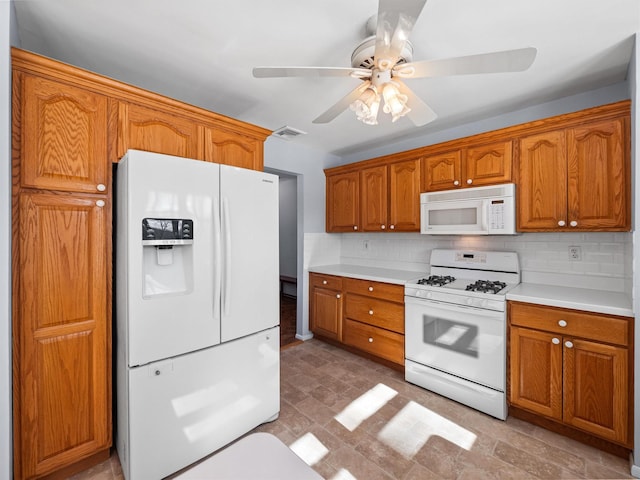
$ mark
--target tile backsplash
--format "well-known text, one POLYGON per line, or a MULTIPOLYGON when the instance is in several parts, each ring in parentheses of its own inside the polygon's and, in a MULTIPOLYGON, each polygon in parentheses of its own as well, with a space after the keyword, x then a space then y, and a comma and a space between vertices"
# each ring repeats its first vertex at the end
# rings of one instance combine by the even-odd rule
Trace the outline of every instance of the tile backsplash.
POLYGON ((434 248, 516 251, 519 255, 523 282, 570 286, 631 293, 632 263, 632 237, 630 233, 588 233, 527 233, 514 236, 432 236, 415 233, 345 234, 340 235, 340 262, 344 263, 412 270, 423 272, 428 271, 430 252, 434 248), (569 247, 578 247, 580 260, 572 260, 569 255, 569 247))

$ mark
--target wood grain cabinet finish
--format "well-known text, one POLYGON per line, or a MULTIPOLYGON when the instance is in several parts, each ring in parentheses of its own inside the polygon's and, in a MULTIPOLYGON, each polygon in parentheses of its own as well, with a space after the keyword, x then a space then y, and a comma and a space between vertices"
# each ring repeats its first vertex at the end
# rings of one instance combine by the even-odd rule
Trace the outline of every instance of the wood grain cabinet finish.
POLYGON ((423 162, 422 191, 434 191, 506 183, 512 181, 512 140, 508 140, 481 145, 476 145, 462 148, 443 153, 425 156, 423 162))
POLYGON ((628 146, 627 121, 624 117, 590 122, 577 126, 523 137, 519 139, 519 178, 517 190, 517 231, 626 231, 630 229, 628 146))
POLYGON ((15 434, 15 464, 16 478, 37 478, 102 451, 107 453, 111 442, 111 392, 110 388, 111 324, 109 304, 111 267, 108 242, 110 237, 110 216, 106 198, 99 196, 23 192, 20 196, 19 249, 18 322, 14 323, 14 348, 19 360, 14 366, 15 434))
POLYGON ((103 191, 108 183, 110 167, 107 157, 107 98, 103 95, 81 88, 30 75, 16 77, 16 88, 15 97, 20 103, 14 106, 20 110, 22 126, 21 138, 22 167, 20 171, 20 182, 22 187, 93 193, 103 191))
POLYGON ((631 320, 625 318, 515 302, 509 302, 510 387, 509 398, 510 404, 554 420, 601 438, 627 447, 631 446, 631 419, 629 412, 631 401, 631 389, 630 364, 632 356, 631 331, 631 320))
POLYGON ((309 317, 310 325, 310 330, 315 334, 328 338, 340 341, 342 340, 342 318, 343 304, 342 277, 309 273, 310 283, 310 313, 309 317))
POLYGON ((326 179, 326 231, 335 233, 340 232, 356 232, 360 230, 360 179, 358 170, 325 177, 326 179))
POLYGON ((199 148, 202 142, 200 137, 203 133, 201 125, 190 119, 181 117, 171 113, 131 103, 120 102, 118 108, 118 158, 122 157, 129 149, 141 150, 188 158, 201 159, 202 155, 199 148))
POLYGON ((263 141, 255 138, 219 128, 205 128, 204 145, 204 159, 211 162, 262 171, 263 169, 263 141))

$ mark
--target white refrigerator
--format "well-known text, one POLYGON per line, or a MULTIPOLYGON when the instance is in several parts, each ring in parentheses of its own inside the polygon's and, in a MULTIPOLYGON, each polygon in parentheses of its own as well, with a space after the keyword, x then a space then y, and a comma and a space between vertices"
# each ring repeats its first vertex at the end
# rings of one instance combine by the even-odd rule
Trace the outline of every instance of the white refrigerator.
POLYGON ((116 248, 116 324, 115 328, 116 376, 116 445, 126 480, 160 479, 181 469, 220 448, 259 425, 277 418, 280 407, 279 371, 278 176, 250 170, 130 149, 117 166, 115 222, 116 248))

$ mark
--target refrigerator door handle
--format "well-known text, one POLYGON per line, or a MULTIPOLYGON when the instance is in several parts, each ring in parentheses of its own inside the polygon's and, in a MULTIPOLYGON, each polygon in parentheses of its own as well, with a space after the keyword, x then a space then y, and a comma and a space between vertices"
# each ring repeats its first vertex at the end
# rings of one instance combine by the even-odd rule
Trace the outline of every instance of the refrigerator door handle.
POLYGON ((222 265, 222 237, 219 212, 220 212, 218 198, 213 197, 213 215, 214 243, 213 247, 214 259, 214 264, 213 273, 214 277, 213 292, 213 313, 214 319, 217 319, 220 314, 221 308, 220 301, 221 303, 222 265))
POLYGON ((225 241, 224 242, 224 279, 222 291, 223 292, 222 307, 224 315, 228 315, 230 310, 231 278, 231 231, 229 209, 229 199, 223 196, 222 203, 222 229, 225 241))

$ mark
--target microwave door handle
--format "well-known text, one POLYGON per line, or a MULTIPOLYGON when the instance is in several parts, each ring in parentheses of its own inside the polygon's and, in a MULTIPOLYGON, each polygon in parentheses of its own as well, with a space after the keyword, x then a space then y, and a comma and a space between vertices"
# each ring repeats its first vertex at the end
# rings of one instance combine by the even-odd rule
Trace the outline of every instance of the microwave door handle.
POLYGON ((481 217, 481 230, 484 232, 489 233, 490 228, 489 227, 489 215, 490 201, 488 200, 482 200, 481 217))

